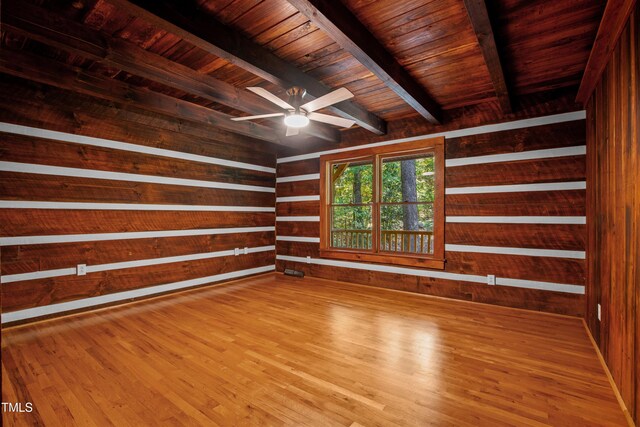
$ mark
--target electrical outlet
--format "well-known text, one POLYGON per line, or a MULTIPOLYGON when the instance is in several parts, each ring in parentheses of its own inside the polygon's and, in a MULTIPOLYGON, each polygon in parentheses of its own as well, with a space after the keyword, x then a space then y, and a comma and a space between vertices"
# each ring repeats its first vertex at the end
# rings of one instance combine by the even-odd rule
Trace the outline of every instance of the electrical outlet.
POLYGON ((601 321, 601 304, 597 304, 597 316, 599 321, 601 321))
POLYGON ((244 253, 245 255, 249 254, 249 249, 248 247, 244 247, 244 253))
POLYGON ((82 276, 86 275, 87 271, 86 268, 86 264, 78 264, 77 267, 77 274, 78 276, 82 276))
POLYGON ((495 285, 496 283, 496 279, 495 275, 487 275, 487 284, 490 285, 495 285))
POLYGON ((234 251, 235 256, 239 256, 240 254, 240 248, 235 248, 234 251))
POLYGON ((311 258, 310 256, 306 256, 306 262, 307 264, 311 264, 311 258))

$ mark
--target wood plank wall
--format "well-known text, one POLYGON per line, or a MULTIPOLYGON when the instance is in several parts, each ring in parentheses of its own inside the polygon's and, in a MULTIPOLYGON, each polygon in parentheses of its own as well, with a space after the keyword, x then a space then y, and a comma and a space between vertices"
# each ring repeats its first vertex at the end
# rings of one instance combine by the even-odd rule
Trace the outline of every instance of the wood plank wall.
POLYGON ((119 300, 273 270, 275 251, 275 150, 255 141, 142 112, 3 76, 0 88, 0 241, 3 322, 10 322, 63 310, 90 307, 119 300), (77 264, 86 264, 89 272, 84 276, 76 275, 77 264), (250 247, 250 254, 235 256, 232 249, 250 247))
POLYGON ((319 162, 317 153, 278 159, 276 223, 277 269, 294 268, 315 276, 434 295, 579 316, 583 314, 585 275, 585 128, 584 113, 577 112, 535 121, 512 122, 509 126, 521 128, 506 130, 506 124, 496 126, 493 132, 446 138, 446 209, 447 223, 445 228, 446 264, 443 277, 430 277, 429 271, 356 263, 338 263, 318 258, 319 162), (497 275, 498 286, 487 286, 487 274, 497 275), (483 187, 484 194, 475 192, 471 187, 483 187), (571 120, 558 123, 549 123, 557 120, 571 120))
POLYGON ((640 144, 638 140, 640 129, 640 2, 630 17, 608 64, 587 105, 587 120, 588 232, 588 257, 589 275, 587 285, 586 319, 629 411, 636 424, 640 426, 640 314, 640 201, 640 144), (601 304, 601 321, 598 321, 597 304, 601 304))

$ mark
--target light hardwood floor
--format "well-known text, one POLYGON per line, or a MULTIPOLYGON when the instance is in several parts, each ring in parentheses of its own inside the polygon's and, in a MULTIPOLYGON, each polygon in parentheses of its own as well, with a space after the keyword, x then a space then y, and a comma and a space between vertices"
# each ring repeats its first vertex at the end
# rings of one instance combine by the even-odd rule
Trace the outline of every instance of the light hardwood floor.
POLYGON ((123 306, 4 330, 2 334, 2 402, 33 402, 35 412, 3 415, 4 425, 255 425, 380 426, 397 425, 498 426, 502 425, 541 426, 627 425, 580 319, 462 302, 307 278, 301 280, 272 274, 217 287, 202 289, 123 306))

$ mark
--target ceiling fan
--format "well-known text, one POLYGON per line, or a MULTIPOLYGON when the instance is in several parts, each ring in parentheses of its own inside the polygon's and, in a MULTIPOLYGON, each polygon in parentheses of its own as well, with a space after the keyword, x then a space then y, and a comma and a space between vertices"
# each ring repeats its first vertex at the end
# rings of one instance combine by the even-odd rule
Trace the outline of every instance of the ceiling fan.
POLYGON ((286 136, 293 136, 299 134, 299 129, 308 125, 311 119, 312 120, 347 128, 353 125, 356 121, 315 112, 315 111, 342 101, 352 98, 354 96, 347 88, 340 88, 309 102, 302 104, 302 99, 306 94, 306 90, 300 87, 293 87, 287 90, 287 94, 289 98, 288 102, 285 101, 263 88, 259 87, 247 87, 247 89, 277 105, 286 111, 275 113, 233 118, 231 120, 236 121, 240 121, 284 116, 284 123, 287 127, 286 136))

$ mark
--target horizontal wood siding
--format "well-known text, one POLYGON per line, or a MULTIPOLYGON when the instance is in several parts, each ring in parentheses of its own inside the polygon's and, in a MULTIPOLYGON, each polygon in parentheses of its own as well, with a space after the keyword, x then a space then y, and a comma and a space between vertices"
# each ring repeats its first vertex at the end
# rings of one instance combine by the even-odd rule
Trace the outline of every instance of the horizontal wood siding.
POLYGON ((276 265, 277 269, 291 268, 304 271, 311 276, 393 289, 438 296, 542 311, 549 311, 549 307, 562 307, 561 312, 571 314, 581 312, 583 303, 581 298, 577 298, 572 294, 531 289, 511 288, 470 283, 460 281, 429 278, 400 274, 372 272, 347 268, 333 267, 327 268, 322 266, 303 263, 278 260, 276 265))
POLYGON ((557 216, 584 216, 586 211, 585 202, 585 192, 581 190, 567 190, 565 191, 531 192, 495 193, 491 194, 456 194, 447 196, 445 208, 447 215, 480 215, 495 216, 502 215, 509 216, 532 215, 537 216, 542 215, 557 216))
POLYGON ((259 247, 273 245, 275 233, 270 231, 247 234, 242 233, 196 236, 174 237, 85 242, 60 243, 53 245, 49 244, 15 245, 2 247, 2 275, 9 275, 65 268, 75 263, 79 259, 83 259, 87 265, 94 265, 166 257, 179 256, 218 251, 223 251, 237 246, 249 237, 251 245, 259 247))
POLYGON ((3 121, 41 128, 132 143, 145 147, 170 149, 176 151, 250 163, 265 166, 273 166, 273 148, 256 140, 196 123, 151 113, 130 107, 123 108, 112 103, 88 96, 70 92, 3 75, 0 85, 0 108, 3 112, 3 121))
POLYGON ((273 206, 275 194, 263 192, 251 192, 222 189, 214 189, 173 185, 89 178, 71 177, 65 176, 62 182, 58 176, 13 172, 0 172, 0 191, 4 200, 28 200, 68 202, 80 202, 89 200, 93 202, 110 203, 131 203, 154 204, 234 206, 273 206))
POLYGON ((251 139, 214 131, 210 137, 196 125, 183 122, 175 128, 168 119, 132 110, 114 109, 109 104, 71 93, 66 103, 62 101, 64 92, 25 83, 10 88, 6 82, 0 84, 0 241, 3 320, 24 319, 59 310, 65 303, 88 301, 86 308, 100 304, 101 298, 118 295, 117 300, 130 300, 128 292, 143 289, 167 291, 159 285, 175 284, 175 289, 202 278, 228 277, 261 267, 268 271, 275 263, 275 150, 267 144, 256 145, 251 139), (77 264, 87 264, 88 275, 76 276, 77 264), (250 248, 250 253, 235 256, 233 248, 250 248))
POLYGON ((0 214, 0 219, 4 224, 4 229, 8 236, 18 236, 87 233, 107 233, 130 232, 165 229, 169 226, 173 229, 187 229, 240 227, 249 225, 258 226, 264 226, 273 225, 274 213, 220 212, 173 212, 121 211, 99 210, 92 211, 80 210, 17 209, 3 209, 0 214))
POLYGON ((256 267, 268 265, 273 262, 273 252, 263 252, 249 255, 216 258, 178 263, 172 263, 135 268, 126 268, 110 271, 90 273, 85 276, 66 276, 44 279, 28 280, 4 284, 3 295, 3 305, 8 311, 29 308, 82 298, 93 297, 111 293, 208 276, 256 267))
POLYGON ((507 191, 498 186, 506 185, 578 183, 584 187, 585 175, 585 120, 571 120, 560 123, 525 125, 515 129, 446 138, 446 188, 463 190, 467 187, 487 187, 490 192, 483 194, 447 194, 445 204, 447 220, 445 229, 446 257, 445 270, 437 272, 434 277, 424 277, 421 271, 403 270, 396 272, 374 271, 365 265, 341 264, 319 258, 318 243, 319 223, 312 220, 319 215, 319 202, 308 198, 319 194, 319 179, 312 179, 319 171, 318 156, 301 154, 300 159, 279 158, 277 169, 276 245, 278 257, 277 269, 292 268, 300 269, 313 276, 482 302, 579 316, 583 314, 584 288, 586 274, 584 256, 586 235, 585 214, 585 190, 507 191), (486 286, 487 274, 497 275, 497 286, 486 286))
POLYGON ((640 2, 627 22, 613 53, 587 105, 587 119, 588 237, 588 257, 589 275, 587 286, 586 320, 613 377, 631 417, 640 425, 640 145, 640 2), (601 307, 601 320, 598 319, 598 303, 601 307))

